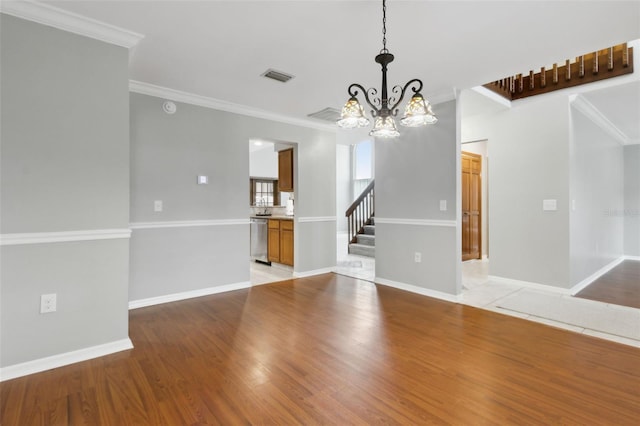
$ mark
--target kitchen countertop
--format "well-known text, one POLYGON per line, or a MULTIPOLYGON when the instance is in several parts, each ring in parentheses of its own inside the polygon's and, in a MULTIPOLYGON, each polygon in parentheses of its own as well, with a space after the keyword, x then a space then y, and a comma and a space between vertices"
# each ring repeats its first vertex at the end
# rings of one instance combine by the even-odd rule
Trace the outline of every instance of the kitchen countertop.
POLYGON ((287 220, 293 220, 295 216, 287 215, 279 215, 263 216, 251 215, 250 218, 261 219, 268 219, 287 220))

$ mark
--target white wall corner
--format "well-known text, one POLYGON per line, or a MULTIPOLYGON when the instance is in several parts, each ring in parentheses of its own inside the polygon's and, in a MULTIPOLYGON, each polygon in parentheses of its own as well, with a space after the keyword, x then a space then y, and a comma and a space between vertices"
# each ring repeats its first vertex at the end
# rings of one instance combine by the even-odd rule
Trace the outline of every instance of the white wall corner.
POLYGON ((623 145, 631 144, 632 142, 624 132, 623 132, 617 127, 589 101, 583 95, 570 95, 569 97, 571 105, 587 117, 591 121, 623 145))
POLYGON ((62 30, 102 41, 129 49, 133 47, 142 39, 144 35, 71 12, 41 2, 30 0, 2 0, 0 4, 0 12, 6 14, 62 30))
POLYGON ((39 359, 9 366, 0 369, 0 381, 4 381, 48 370, 92 359, 104 356, 125 350, 132 349, 133 345, 130 338, 124 339, 104 344, 39 359))

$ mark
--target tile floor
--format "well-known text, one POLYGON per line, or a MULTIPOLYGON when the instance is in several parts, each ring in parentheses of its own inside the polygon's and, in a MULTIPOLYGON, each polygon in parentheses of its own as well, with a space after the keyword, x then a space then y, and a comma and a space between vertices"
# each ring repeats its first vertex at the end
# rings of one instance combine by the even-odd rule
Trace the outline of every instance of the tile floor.
POLYGON ((336 273, 372 282, 374 282, 375 276, 375 259, 370 257, 348 254, 348 238, 347 233, 337 233, 337 262, 335 270, 336 273))
POLYGON ((250 261, 250 281, 252 286, 275 282, 291 279, 293 275, 293 269, 285 265, 278 265, 272 264, 272 266, 267 265, 254 261, 250 261))
MULTIPOLYGON (((489 280, 489 260, 474 260, 462 263, 462 280, 463 290, 460 299, 463 304, 533 321, 579 333, 593 336, 640 348, 640 309, 631 308, 575 298, 563 293, 531 288, 511 283, 489 280), (531 296, 532 291, 536 293, 535 297, 531 296)), ((363 256, 347 254, 347 234, 338 234, 337 243, 337 260, 336 273, 368 281, 375 282, 375 259, 363 256)), ((256 285, 284 280, 292 278, 293 272, 291 268, 279 265, 269 266, 251 261, 251 284, 256 285)))
POLYGON ((534 289, 516 284, 490 280, 488 276, 489 261, 474 260, 463 262, 463 292, 461 296, 461 303, 480 308, 541 323, 552 326, 633 346, 640 347, 640 309, 632 308, 576 298, 556 291, 547 291, 538 288, 534 289))

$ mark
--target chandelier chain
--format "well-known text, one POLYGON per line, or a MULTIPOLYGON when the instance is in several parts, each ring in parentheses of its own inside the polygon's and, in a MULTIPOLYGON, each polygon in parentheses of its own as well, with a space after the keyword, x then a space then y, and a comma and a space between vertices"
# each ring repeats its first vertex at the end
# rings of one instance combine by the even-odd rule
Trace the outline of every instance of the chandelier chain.
POLYGON ((383 48, 380 53, 387 53, 389 52, 387 48, 386 47, 386 0, 383 0, 383 19, 382 21, 383 25, 382 29, 383 39, 382 38, 383 44, 383 48))

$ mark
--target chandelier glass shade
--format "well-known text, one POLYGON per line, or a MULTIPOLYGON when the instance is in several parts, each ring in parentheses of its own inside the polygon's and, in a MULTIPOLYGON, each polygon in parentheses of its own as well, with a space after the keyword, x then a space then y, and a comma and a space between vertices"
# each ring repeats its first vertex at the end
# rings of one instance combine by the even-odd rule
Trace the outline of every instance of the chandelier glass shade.
POLYGON ((400 134, 397 129, 394 118, 390 116, 383 117, 378 115, 375 119, 374 126, 369 135, 374 137, 387 138, 391 138, 398 137, 400 134))
POLYGON ((364 114, 364 110, 362 106, 355 97, 351 97, 347 102, 342 109, 341 118, 337 123, 340 127, 349 129, 354 128, 367 126, 370 121, 364 114))
POLYGON ((419 127, 428 124, 435 124, 437 121, 437 117, 433 114, 430 103, 423 98, 420 93, 415 94, 407 105, 405 111, 405 115, 401 120, 401 124, 408 127, 419 127))
POLYGON ((369 135, 374 137, 389 138, 397 137, 401 134, 397 130, 395 119, 398 113, 398 107, 409 87, 413 92, 412 98, 405 109, 404 117, 399 121, 406 127, 417 127, 437 123, 437 118, 433 112, 430 104, 420 93, 423 87, 422 81, 418 79, 411 80, 403 86, 394 86, 389 97, 387 86, 387 65, 393 61, 394 57, 386 47, 386 0, 383 0, 383 48, 375 58, 376 62, 380 64, 382 69, 382 85, 379 97, 377 89, 373 88, 366 90, 362 85, 354 83, 349 86, 348 91, 350 97, 342 109, 340 119, 336 122, 339 127, 348 129, 368 126, 370 121, 366 116, 362 105, 357 98, 359 94, 363 95, 366 102, 371 108, 371 113, 374 119, 374 126, 369 135))

